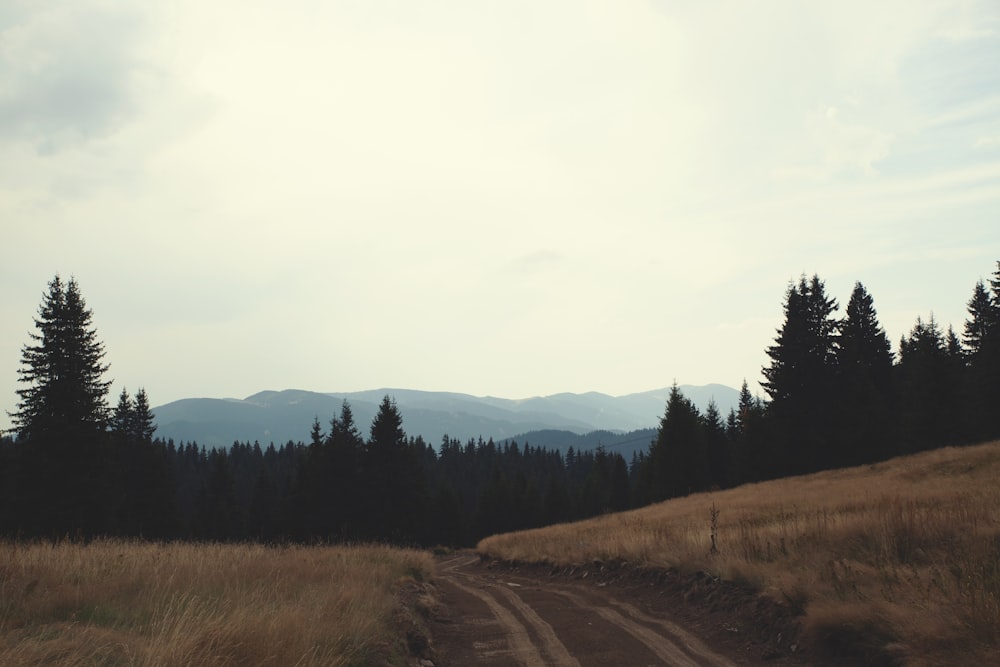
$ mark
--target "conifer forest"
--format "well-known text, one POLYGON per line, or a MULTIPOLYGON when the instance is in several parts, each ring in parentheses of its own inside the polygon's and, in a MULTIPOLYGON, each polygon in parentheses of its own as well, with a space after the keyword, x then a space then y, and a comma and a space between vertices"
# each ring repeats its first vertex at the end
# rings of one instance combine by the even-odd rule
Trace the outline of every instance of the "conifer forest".
POLYGON ((406 432, 404 418, 391 396, 385 396, 371 425, 356 423, 346 400, 337 415, 317 415, 308 442, 234 442, 227 450, 158 438, 149 397, 143 387, 111 398, 108 355, 77 281, 54 277, 48 285, 21 355, 16 407, 9 412, 13 427, 0 441, 0 534, 10 538, 87 539, 103 535, 157 540, 246 541, 314 543, 380 541, 411 545, 468 546, 487 535, 573 520, 628 509, 695 492, 822 470, 870 463, 922 450, 1000 438, 1000 261, 990 278, 973 286, 962 331, 921 316, 895 346, 878 320, 874 297, 857 282, 843 310, 817 275, 791 282, 783 295, 784 320, 767 350, 768 365, 762 369, 765 398, 753 394, 744 381, 738 408, 723 415, 713 404, 701 412, 674 384, 650 447, 630 459, 604 449, 565 452, 513 441, 443 439, 433 444, 406 432))

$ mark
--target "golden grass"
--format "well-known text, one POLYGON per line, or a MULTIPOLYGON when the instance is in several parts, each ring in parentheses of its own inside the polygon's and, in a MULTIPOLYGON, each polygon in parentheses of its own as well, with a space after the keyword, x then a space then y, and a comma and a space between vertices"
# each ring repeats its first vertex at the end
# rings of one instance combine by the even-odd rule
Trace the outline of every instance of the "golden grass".
POLYGON ((378 546, 332 547, 269 547, 253 545, 156 544, 107 540, 84 545, 69 543, 0 543, 0 665, 118 665, 155 666, 180 665, 364 665, 400 653, 398 588, 408 580, 429 578, 434 564, 429 553, 378 546))
POLYGON ((1000 664, 1000 441, 974 447, 942 449, 879 464, 739 487, 734 489, 693 495, 637 510, 554 527, 490 537, 479 543, 478 550, 492 557, 568 565, 615 558, 646 566, 708 571, 723 578, 748 583, 769 595, 804 609, 803 626, 808 640, 821 650, 835 652, 856 644, 908 664, 1000 664), (712 553, 712 506, 719 512, 715 524, 717 553, 712 553))

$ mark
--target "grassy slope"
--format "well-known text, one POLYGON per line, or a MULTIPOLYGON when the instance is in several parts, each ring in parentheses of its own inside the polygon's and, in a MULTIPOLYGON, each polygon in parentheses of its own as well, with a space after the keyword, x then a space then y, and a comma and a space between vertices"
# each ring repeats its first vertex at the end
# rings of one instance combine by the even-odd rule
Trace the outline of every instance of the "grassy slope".
POLYGON ((908 664, 1000 664, 1000 445, 1000 441, 974 447, 941 449, 874 465, 775 481, 685 497, 638 510, 577 523, 486 538, 478 546, 479 551, 496 558, 568 565, 615 558, 646 566, 708 571, 725 579, 747 582, 769 596, 802 607, 805 636, 817 651, 835 652, 852 643, 908 664), (712 533, 716 536, 717 553, 712 553, 712 533))
POLYGON ((433 564, 430 554, 378 546, 274 548, 244 545, 152 544, 101 540, 88 545, 0 543, 0 664, 121 665, 359 665, 401 656, 399 587, 409 581, 429 577, 433 564))

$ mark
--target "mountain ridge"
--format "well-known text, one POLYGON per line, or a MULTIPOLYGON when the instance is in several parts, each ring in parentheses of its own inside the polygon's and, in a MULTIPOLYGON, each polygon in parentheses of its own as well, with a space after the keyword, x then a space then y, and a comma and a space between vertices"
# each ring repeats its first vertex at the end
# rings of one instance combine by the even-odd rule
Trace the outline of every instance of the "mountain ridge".
MULTIPOLYGON (((657 427, 664 411, 670 387, 618 396, 593 391, 579 394, 569 392, 518 399, 384 387, 354 392, 316 392, 298 389, 264 390, 243 398, 184 398, 153 408, 158 437, 179 442, 194 442, 209 447, 227 447, 236 441, 283 444, 308 441, 313 420, 318 418, 325 431, 334 416, 339 416, 343 400, 350 403, 357 427, 365 435, 383 397, 392 397, 400 411, 405 432, 436 446, 444 436, 465 442, 470 439, 510 440, 526 433, 541 431, 565 431, 578 435, 599 431, 623 433, 657 427)), ((738 391, 719 383, 700 386, 683 385, 678 388, 703 411, 711 399, 724 416, 738 401, 738 391)))

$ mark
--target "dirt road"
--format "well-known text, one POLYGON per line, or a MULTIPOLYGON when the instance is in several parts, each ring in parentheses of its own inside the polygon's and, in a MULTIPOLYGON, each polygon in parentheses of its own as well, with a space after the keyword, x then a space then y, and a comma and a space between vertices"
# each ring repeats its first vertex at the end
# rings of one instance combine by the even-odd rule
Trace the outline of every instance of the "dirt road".
POLYGON ((483 565, 475 554, 463 553, 439 559, 436 582, 441 605, 431 629, 437 654, 436 667, 463 667, 467 665, 545 667, 555 666, 666 665, 685 667, 724 666, 759 662, 738 654, 735 641, 722 644, 716 640, 727 631, 722 627, 704 637, 683 627, 667 610, 651 607, 646 600, 614 586, 504 568, 492 569, 483 565))

